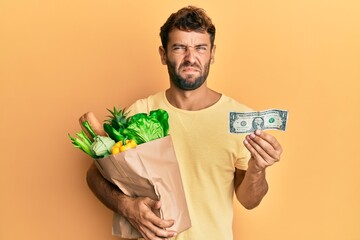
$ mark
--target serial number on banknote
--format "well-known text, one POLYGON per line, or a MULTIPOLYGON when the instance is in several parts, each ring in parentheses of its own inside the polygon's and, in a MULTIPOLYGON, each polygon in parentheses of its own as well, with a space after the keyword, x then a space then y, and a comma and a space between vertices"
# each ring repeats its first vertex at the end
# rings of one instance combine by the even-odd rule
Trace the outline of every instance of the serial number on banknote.
POLYGON ((253 132, 257 130, 271 130, 269 129, 285 131, 287 122, 288 114, 288 110, 270 109, 269 110, 253 112, 230 112, 229 119, 229 132, 239 134, 245 133, 249 133, 253 132))

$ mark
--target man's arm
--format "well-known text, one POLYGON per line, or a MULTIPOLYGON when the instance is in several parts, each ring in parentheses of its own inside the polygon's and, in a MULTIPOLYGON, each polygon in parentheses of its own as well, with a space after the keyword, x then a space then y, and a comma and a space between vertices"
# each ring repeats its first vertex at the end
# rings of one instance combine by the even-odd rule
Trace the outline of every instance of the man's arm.
POLYGON ((139 197, 135 198, 129 197, 122 193, 116 186, 104 179, 94 164, 92 164, 87 173, 87 182, 91 190, 102 203, 110 209, 127 218, 130 223, 141 233, 146 240, 159 240, 168 237, 172 237, 177 234, 173 231, 165 230, 174 224, 174 220, 164 220, 158 217, 153 211, 160 209, 161 205, 160 201, 156 201, 146 197, 139 197))
POLYGON ((265 178, 265 171, 258 174, 252 174, 248 171, 236 169, 235 176, 235 191, 238 201, 247 209, 252 209, 259 205, 262 199, 266 194, 268 190, 268 186, 267 182, 265 178))
POLYGON ((244 143, 245 147, 250 151, 251 155, 248 165, 247 171, 236 169, 234 184, 236 197, 243 206, 248 209, 252 209, 259 205, 262 199, 266 194, 268 190, 268 184, 266 180, 265 171, 267 167, 272 165, 279 160, 282 153, 282 148, 276 139, 276 138, 271 135, 258 130, 253 134, 251 134, 246 137, 244 143))

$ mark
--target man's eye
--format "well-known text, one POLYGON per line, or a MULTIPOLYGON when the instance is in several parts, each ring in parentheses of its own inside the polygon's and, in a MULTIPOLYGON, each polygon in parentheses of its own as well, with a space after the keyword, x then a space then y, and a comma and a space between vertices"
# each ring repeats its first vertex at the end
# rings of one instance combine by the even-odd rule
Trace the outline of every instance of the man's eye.
POLYGON ((186 47, 184 46, 175 46, 174 48, 173 46, 173 51, 178 52, 182 52, 186 51, 186 47))
POLYGON ((196 49, 198 52, 203 53, 207 51, 207 47, 205 46, 197 46, 196 49))

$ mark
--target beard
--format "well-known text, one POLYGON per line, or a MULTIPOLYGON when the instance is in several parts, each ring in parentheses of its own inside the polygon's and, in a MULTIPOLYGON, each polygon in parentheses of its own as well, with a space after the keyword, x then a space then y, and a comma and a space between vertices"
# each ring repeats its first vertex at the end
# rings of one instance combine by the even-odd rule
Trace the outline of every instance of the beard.
POLYGON ((203 85, 203 84, 206 80, 208 76, 210 67, 210 61, 205 64, 204 67, 204 71, 201 71, 201 67, 199 65, 195 64, 191 64, 188 62, 186 62, 180 65, 179 68, 180 69, 184 67, 192 67, 197 69, 201 72, 200 76, 199 76, 193 80, 191 80, 195 77, 191 74, 190 74, 184 77, 180 76, 180 75, 176 70, 175 64, 169 61, 167 61, 168 74, 169 74, 170 79, 179 89, 188 91, 197 89, 198 88, 203 85))

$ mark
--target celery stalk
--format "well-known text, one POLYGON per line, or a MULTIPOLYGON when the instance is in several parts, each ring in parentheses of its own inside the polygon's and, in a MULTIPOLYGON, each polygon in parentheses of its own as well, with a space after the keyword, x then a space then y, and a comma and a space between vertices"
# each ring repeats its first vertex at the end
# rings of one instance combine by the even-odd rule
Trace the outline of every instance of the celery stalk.
POLYGON ((98 158, 97 157, 93 152, 91 148, 92 141, 91 143, 91 141, 87 136, 84 131, 81 131, 81 133, 77 133, 75 134, 79 137, 77 138, 72 137, 69 133, 68 135, 71 140, 74 147, 77 148, 78 148, 87 154, 94 158, 98 158))

